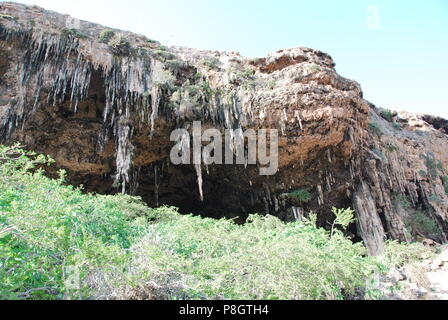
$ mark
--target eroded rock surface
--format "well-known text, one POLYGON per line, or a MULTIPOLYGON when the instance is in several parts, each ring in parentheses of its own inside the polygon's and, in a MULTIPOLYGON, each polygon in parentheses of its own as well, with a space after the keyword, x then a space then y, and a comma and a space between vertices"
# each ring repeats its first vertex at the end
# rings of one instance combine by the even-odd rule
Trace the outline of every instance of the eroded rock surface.
POLYGON ((86 190, 104 193, 127 192, 141 196, 152 206, 166 204, 178 206, 185 213, 193 212, 213 217, 238 217, 243 220, 249 213, 273 214, 287 221, 296 220, 311 209, 319 213, 319 224, 325 225, 332 220, 331 207, 353 207, 357 210, 358 223, 349 229, 354 238, 365 240, 371 254, 381 253, 384 238, 403 240, 430 238, 438 242, 446 242, 448 233, 448 174, 447 121, 436 117, 406 113, 393 113, 377 108, 363 98, 360 84, 337 75, 330 55, 308 48, 297 48, 279 51, 265 58, 247 59, 234 52, 202 51, 178 47, 167 48, 143 36, 108 28, 35 7, 2 2, 0 6, 0 121, 1 143, 22 142, 28 149, 53 155, 58 166, 67 170, 72 183, 83 184, 86 190), (270 128, 279 130, 279 172, 273 176, 259 176, 259 165, 171 165, 169 157, 171 148, 170 133, 177 128, 190 129, 193 120, 201 120, 204 128, 235 129, 253 129, 270 128), (298 199, 289 195, 295 190, 309 190, 312 199, 298 199))

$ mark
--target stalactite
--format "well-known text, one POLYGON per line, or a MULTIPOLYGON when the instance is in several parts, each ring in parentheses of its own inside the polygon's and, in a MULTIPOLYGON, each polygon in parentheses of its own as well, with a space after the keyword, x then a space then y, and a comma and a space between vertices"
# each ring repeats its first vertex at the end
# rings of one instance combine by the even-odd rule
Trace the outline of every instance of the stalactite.
POLYGON ((151 123, 151 138, 153 134, 155 127, 155 121, 158 115, 158 108, 160 101, 160 89, 158 86, 154 86, 152 89, 152 111, 150 119, 151 123))
POLYGON ((110 60, 96 61, 84 56, 78 39, 60 34, 51 34, 29 31, 20 33, 16 31, 2 28, 0 32, 0 40, 20 42, 21 46, 27 49, 17 65, 17 75, 19 79, 18 99, 16 105, 10 105, 8 123, 2 123, 2 129, 8 137, 17 125, 23 124, 28 112, 35 112, 39 106, 39 102, 43 86, 48 90, 47 102, 55 105, 70 101, 74 112, 77 112, 79 102, 87 100, 93 71, 100 71, 103 79, 106 99, 103 117, 104 126, 97 138, 99 150, 103 150, 110 138, 111 133, 115 137, 117 153, 116 160, 117 171, 115 175, 118 184, 122 183, 122 191, 127 190, 133 177, 130 173, 132 160, 132 145, 130 141, 133 129, 128 125, 122 125, 119 121, 131 122, 131 115, 142 109, 141 119, 145 118, 144 112, 149 110, 148 103, 152 100, 150 121, 153 129, 160 98, 159 93, 152 84, 152 58, 145 56, 135 56, 123 58, 118 58, 110 55, 110 60), (33 99, 32 103, 26 101, 27 93, 31 91, 33 99), (150 88, 153 88, 151 98, 144 95, 150 88))
POLYGON ((92 68, 91 64, 78 52, 79 44, 78 40, 55 34, 46 34, 42 32, 33 32, 29 30, 17 30, 1 28, 0 33, 0 39, 11 42, 25 49, 23 56, 19 57, 17 65, 18 89, 16 102, 14 105, 10 104, 8 122, 2 124, 3 130, 7 128, 6 133, 8 137, 14 128, 24 124, 28 113, 36 111, 39 106, 39 102, 43 86, 49 91, 47 101, 54 104, 64 102, 67 98, 71 101, 75 110, 79 101, 87 100, 87 94, 90 83, 90 79, 92 68), (26 101, 28 96, 33 97, 32 101, 26 101), (68 90, 71 90, 70 97, 68 90))
POLYGON ((275 212, 278 212, 280 208, 279 206, 279 202, 277 197, 274 195, 274 208, 275 212))
POLYGON ((159 205, 159 169, 157 164, 155 164, 154 167, 154 194, 155 206, 158 207, 159 205))
POLYGON ((127 185, 130 184, 130 173, 132 162, 132 157, 134 148, 130 141, 132 134, 132 129, 125 119, 123 115, 118 124, 116 133, 117 143, 116 162, 116 166, 115 185, 121 184, 121 192, 125 194, 127 185))
POLYGON ((269 205, 268 201, 267 201, 266 197, 263 197, 263 201, 265 206, 265 214, 268 215, 270 214, 269 205))
POLYGON ((197 180, 199 191, 201 201, 205 200, 204 199, 203 190, 203 183, 202 168, 201 164, 196 164, 195 167, 196 172, 197 176, 197 180))
POLYGON ((326 178, 327 186, 327 191, 331 191, 332 189, 330 179, 330 178, 327 174, 326 178))
POLYGON ((295 221, 302 221, 303 219, 303 209, 299 207, 292 207, 292 211, 294 216, 295 221))

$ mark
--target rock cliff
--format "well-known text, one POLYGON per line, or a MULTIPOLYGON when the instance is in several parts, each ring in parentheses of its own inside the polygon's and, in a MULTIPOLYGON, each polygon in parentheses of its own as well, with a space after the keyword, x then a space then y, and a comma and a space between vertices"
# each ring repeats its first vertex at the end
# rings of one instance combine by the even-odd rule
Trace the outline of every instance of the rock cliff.
MULTIPOLYGON (((151 206, 176 205, 185 213, 192 212, 212 217, 244 218, 250 213, 273 214, 288 222, 299 218, 311 211, 317 212, 319 225, 326 226, 332 221, 331 207, 354 207, 358 222, 349 229, 355 240, 363 240, 372 254, 382 253, 384 239, 389 238, 404 241, 429 238, 439 242, 446 242, 448 233, 448 121, 437 117, 379 109, 364 99, 360 84, 337 75, 332 57, 322 52, 303 47, 279 51, 265 58, 248 59, 235 52, 202 51, 178 47, 166 47, 144 36, 104 27, 32 6, 1 2, 0 10, 0 144, 20 142, 28 149, 52 155, 60 168, 67 169, 71 183, 84 186, 87 191, 103 193, 127 192, 141 196, 151 206), (170 161, 170 133, 177 128, 190 129, 194 120, 201 121, 203 127, 226 129, 276 129, 280 132, 278 173, 272 176, 259 176, 259 165, 173 165, 170 161)), ((237 147, 230 141, 228 147, 236 151, 237 147)))

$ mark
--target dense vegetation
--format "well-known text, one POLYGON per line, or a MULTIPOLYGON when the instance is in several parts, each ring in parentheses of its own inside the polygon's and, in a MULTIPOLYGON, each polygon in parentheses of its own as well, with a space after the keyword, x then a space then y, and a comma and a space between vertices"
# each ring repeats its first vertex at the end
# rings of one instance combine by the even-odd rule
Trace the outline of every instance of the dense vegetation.
POLYGON ((22 150, 18 147, 0 147, 0 299, 321 299, 342 299, 359 292, 365 292, 367 298, 377 296, 366 280, 375 272, 387 272, 388 267, 402 263, 422 249, 416 245, 410 247, 394 243, 389 244, 388 254, 381 258, 368 257, 362 243, 353 244, 341 231, 354 220, 352 210, 334 210, 336 220, 331 231, 317 228, 313 214, 305 221, 286 224, 274 217, 253 215, 245 225, 238 225, 229 220, 216 220, 180 215, 175 208, 167 207, 152 209, 144 205, 140 199, 126 195, 106 196, 83 193, 81 189, 64 185, 65 174, 61 170, 59 179, 50 179, 44 175, 44 168, 53 162, 50 158, 22 150))

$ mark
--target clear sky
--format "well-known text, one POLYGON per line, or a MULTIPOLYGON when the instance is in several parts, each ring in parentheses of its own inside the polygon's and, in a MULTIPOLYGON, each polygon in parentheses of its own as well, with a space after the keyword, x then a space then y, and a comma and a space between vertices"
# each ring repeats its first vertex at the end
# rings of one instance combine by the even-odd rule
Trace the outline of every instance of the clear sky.
POLYGON ((75 1, 47 0, 17 0, 23 3, 37 5, 85 20, 139 33, 168 45, 179 45, 202 49, 237 51, 246 56, 257 57, 285 48, 304 46, 318 49, 330 54, 337 64, 336 69, 341 75, 358 81, 362 86, 366 98, 378 106, 393 109, 434 114, 448 118, 448 0, 427 0, 423 1, 409 0, 315 0, 311 1, 291 0, 113 0, 79 0, 75 1))

